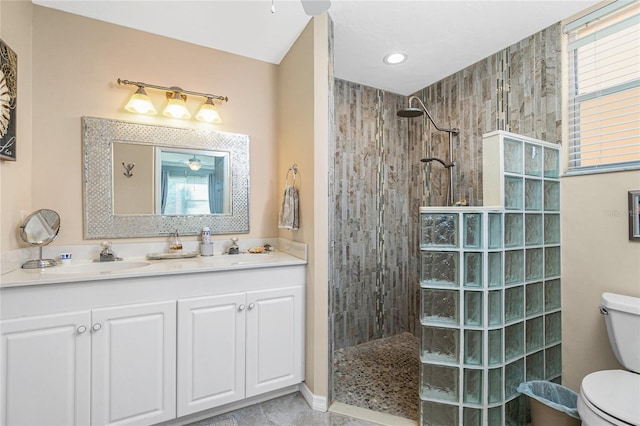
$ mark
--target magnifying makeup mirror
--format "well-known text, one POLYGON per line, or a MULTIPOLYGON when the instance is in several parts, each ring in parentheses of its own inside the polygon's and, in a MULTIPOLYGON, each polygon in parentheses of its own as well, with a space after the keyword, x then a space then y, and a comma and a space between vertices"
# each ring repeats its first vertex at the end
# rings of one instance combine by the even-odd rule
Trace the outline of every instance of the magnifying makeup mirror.
POLYGON ((60 217, 58 213, 49 209, 41 209, 32 213, 26 217, 20 229, 21 238, 30 245, 39 247, 39 259, 30 260, 23 264, 21 268, 28 269, 39 269, 54 266, 58 263, 53 259, 43 259, 42 246, 47 245, 55 239, 60 229, 60 217))

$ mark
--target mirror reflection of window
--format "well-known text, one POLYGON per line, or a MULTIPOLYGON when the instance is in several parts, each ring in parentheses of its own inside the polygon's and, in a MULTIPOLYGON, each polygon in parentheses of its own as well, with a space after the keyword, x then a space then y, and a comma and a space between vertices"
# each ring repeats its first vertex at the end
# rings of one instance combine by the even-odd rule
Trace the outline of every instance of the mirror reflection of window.
POLYGON ((193 215, 198 214, 230 214, 229 187, 229 153, 219 152, 157 148, 158 167, 159 173, 158 180, 159 184, 157 210, 159 214, 193 215))
POLYGON ((162 214, 204 214, 221 213, 217 208, 215 204, 215 194, 211 198, 209 191, 208 177, 191 175, 186 171, 184 175, 169 173, 167 177, 168 195, 163 207, 162 214), (209 201, 210 199, 214 201, 212 211, 209 201))

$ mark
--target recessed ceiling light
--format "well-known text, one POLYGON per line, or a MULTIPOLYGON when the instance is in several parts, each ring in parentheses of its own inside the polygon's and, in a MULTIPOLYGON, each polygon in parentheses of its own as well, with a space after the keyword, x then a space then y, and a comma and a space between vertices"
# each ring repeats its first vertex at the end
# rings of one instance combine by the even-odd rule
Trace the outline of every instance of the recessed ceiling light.
POLYGON ((384 63, 394 65, 394 64, 398 64, 404 62, 407 58, 407 54, 402 52, 394 52, 387 55, 383 58, 384 63))

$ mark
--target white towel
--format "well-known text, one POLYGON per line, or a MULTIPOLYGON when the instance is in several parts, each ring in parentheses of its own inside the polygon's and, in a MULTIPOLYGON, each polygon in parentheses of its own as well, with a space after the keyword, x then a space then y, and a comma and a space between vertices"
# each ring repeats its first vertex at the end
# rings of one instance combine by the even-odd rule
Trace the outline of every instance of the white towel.
POLYGON ((283 196, 282 205, 279 214, 279 222, 278 227, 296 231, 299 227, 299 198, 297 189, 292 185, 286 185, 283 196))

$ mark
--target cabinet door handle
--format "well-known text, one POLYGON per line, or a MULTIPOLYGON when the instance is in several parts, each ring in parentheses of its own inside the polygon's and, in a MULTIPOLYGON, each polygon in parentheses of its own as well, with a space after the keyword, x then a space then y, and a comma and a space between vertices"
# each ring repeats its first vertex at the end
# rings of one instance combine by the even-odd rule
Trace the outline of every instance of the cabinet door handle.
POLYGON ((102 327, 100 323, 97 323, 92 326, 92 331, 99 331, 101 328, 102 327))
POLYGON ((251 310, 255 308, 255 304, 254 303, 250 303, 248 307, 249 310, 251 310))
POLYGON ((244 304, 240 304, 238 308, 239 311, 243 311, 245 309, 245 305, 244 304))
POLYGON ((77 333, 80 334, 84 333, 85 331, 86 333, 87 327, 85 326, 79 326, 77 329, 77 333))

